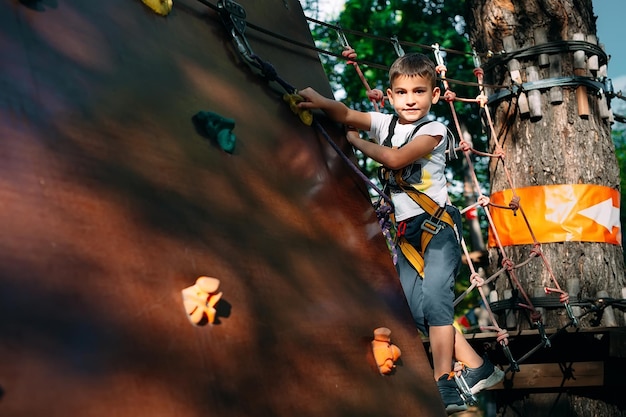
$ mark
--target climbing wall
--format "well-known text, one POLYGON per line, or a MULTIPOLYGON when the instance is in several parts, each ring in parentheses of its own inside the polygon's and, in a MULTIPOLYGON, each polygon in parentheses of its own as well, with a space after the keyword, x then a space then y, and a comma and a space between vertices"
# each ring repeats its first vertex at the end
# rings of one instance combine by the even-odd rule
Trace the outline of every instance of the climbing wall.
MULTIPOLYGON (((83 1, 79 0, 0 0, 0 307, 0 413, 3 417, 270 416, 445 416, 420 337, 413 326, 364 183, 323 135, 324 131, 346 154, 350 150, 338 127, 316 114, 323 130, 304 125, 283 100, 281 88, 254 71, 240 55, 211 2, 176 0, 169 16, 158 16, 138 0, 83 1), (222 298, 217 302, 215 323, 195 326, 187 316, 181 291, 194 285, 199 276, 217 277, 222 298), (387 326, 402 355, 393 374, 380 375, 370 347, 374 329, 387 326), (235 148, 229 153, 191 118, 203 110, 234 122, 235 148)), ((330 97, 330 88, 316 53, 250 27, 245 35, 253 52, 274 67, 279 77, 300 88, 311 85, 330 97)), ((313 45, 302 9, 296 0, 241 0, 248 22, 304 44, 313 45)))

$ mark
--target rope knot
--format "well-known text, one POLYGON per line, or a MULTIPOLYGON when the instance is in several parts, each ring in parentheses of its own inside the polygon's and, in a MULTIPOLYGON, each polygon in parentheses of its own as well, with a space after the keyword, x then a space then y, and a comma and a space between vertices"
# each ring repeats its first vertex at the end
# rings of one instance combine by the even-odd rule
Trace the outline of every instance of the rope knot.
POLYGON ((515 212, 516 211, 520 208, 520 197, 516 195, 517 196, 513 196, 509 204, 509 208, 515 212))
POLYGON ((508 345, 508 341, 509 335, 507 330, 505 329, 499 329, 496 340, 501 344, 504 346, 506 346, 508 345))
POLYGON ((481 326, 480 329, 484 331, 495 331, 497 332, 496 341, 502 345, 505 346, 509 345, 508 344, 508 339, 509 335, 507 330, 506 329, 502 329, 496 325, 492 326, 481 326))
POLYGON ((382 90, 376 89, 372 89, 365 92, 369 100, 375 103, 380 103, 382 107, 383 105, 384 107, 384 94, 382 90))
POLYGON ((482 93, 476 97, 476 102, 481 106, 479 107, 484 107, 488 102, 488 97, 483 93, 482 93))
POLYGON ((535 243, 533 246, 533 247, 530 252, 530 256, 540 256, 542 255, 541 244, 539 243, 535 243))
POLYGON ((484 279, 476 272, 475 272, 470 275, 470 281, 473 285, 474 283, 476 287, 482 287, 484 283, 484 279))
POLYGON ((270 63, 261 59, 261 58, 255 55, 254 57, 258 64, 259 64, 260 70, 264 77, 265 77, 270 81, 276 81, 278 77, 278 74, 274 66, 270 63))
POLYGON ((453 102, 456 98, 456 93, 450 90, 446 90, 443 97, 447 102, 453 102))
POLYGON ((357 55, 354 49, 350 47, 348 47, 343 51, 342 52, 342 56, 343 56, 347 59, 347 63, 351 65, 356 64, 355 60, 357 59, 357 55))
POLYGON ((478 78, 482 78, 484 75, 484 70, 482 68, 478 67, 473 70, 474 75, 478 78))
POLYGON ((540 322, 542 318, 542 314, 536 310, 532 312, 530 316, 532 321, 535 322, 540 322))
POLYGON ((470 151, 472 148, 472 144, 469 142, 463 139, 462 138, 459 142, 459 146, 462 151, 465 152, 470 151))
POLYGON ((569 294, 566 292, 562 290, 557 288, 553 288, 545 287, 544 290, 546 294, 557 293, 559 294, 559 301, 564 304, 569 302, 569 294))
POLYGON ((513 261, 509 258, 504 258, 502 262, 502 266, 508 271, 509 271, 513 270, 514 266, 514 265, 513 261))
POLYGON ((483 207, 485 207, 489 205, 490 203, 490 199, 488 196, 482 195, 478 197, 477 202, 483 207))

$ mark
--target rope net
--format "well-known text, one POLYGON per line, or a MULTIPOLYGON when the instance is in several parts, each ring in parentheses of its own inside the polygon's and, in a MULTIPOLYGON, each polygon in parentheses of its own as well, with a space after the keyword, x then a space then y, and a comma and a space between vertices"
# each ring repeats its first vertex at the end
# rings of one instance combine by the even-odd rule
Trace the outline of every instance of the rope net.
MULTIPOLYGON (((429 49, 433 54, 442 88, 442 99, 449 104, 452 124, 460 141, 457 150, 463 153, 468 175, 476 198, 475 202, 463 208, 459 208, 462 214, 471 210, 482 209, 496 249, 500 256, 500 268, 489 277, 485 277, 482 269, 477 266, 470 253, 464 236, 461 240, 462 250, 469 269, 469 286, 454 302, 455 307, 473 291, 477 291, 490 324, 480 326, 481 331, 495 332, 495 339, 502 348, 510 364, 507 371, 519 371, 519 361, 514 358, 509 349, 509 335, 507 329, 500 326, 488 298, 489 288, 487 284, 491 283, 501 276, 507 275, 520 300, 508 306, 524 310, 541 336, 541 343, 520 360, 524 360, 540 347, 550 346, 550 339, 545 332, 541 310, 536 307, 518 277, 518 271, 536 259, 541 263, 548 277, 542 284, 546 295, 558 294, 558 301, 568 314, 569 322, 558 331, 571 326, 578 326, 578 319, 573 313, 568 292, 562 289, 557 279, 528 218, 509 169, 505 163, 504 140, 507 132, 497 134, 489 106, 489 99, 485 93, 484 70, 481 66, 478 54, 473 54, 475 67, 473 71, 478 95, 474 98, 459 97, 452 89, 447 75, 448 71, 444 62, 439 45, 430 45, 412 45, 429 49), (529 250, 525 258, 515 262, 503 243, 492 214, 496 210, 508 210, 522 218, 532 240, 529 250), (493 203, 488 195, 484 194, 475 169, 473 156, 495 160, 495 164, 500 166, 506 181, 513 194, 507 205, 493 203), (486 121, 488 135, 492 138, 493 148, 491 152, 483 152, 476 150, 471 142, 465 139, 454 102, 468 103, 476 105, 486 121)), ((308 20, 335 28, 343 48, 342 54, 355 69, 375 110, 380 111, 384 108, 385 98, 382 91, 370 88, 359 66, 356 52, 349 44, 342 28, 335 27, 312 19, 308 20)), ((395 260, 396 252, 388 219, 390 211, 385 197, 375 205, 382 229, 395 260)), ((396 38, 391 40, 398 56, 405 54, 396 38)), ((464 52, 447 50, 459 54, 464 52)), ((510 88, 511 86, 489 86, 510 88)))
MULTIPOLYGON (((460 210, 462 214, 471 210, 482 209, 501 261, 499 269, 489 277, 484 277, 469 251, 464 236, 461 240, 462 250, 469 269, 469 286, 454 302, 455 307, 469 294, 476 290, 488 317, 489 324, 480 326, 481 331, 495 332, 497 341, 511 365, 506 371, 519 371, 519 362, 541 347, 550 346, 550 338, 545 334, 541 311, 535 306, 520 282, 517 271, 538 259, 549 277, 542 284, 546 294, 558 294, 558 302, 567 312, 570 321, 559 329, 551 338, 570 326, 578 326, 578 319, 571 308, 569 294, 561 288, 524 209, 509 169, 505 163, 504 140, 507 132, 496 132, 488 104, 489 100, 485 92, 484 73, 479 56, 494 56, 490 51, 482 54, 473 53, 475 82, 451 80, 441 54, 445 50, 437 45, 422 45, 378 37, 354 31, 344 31, 392 43, 397 54, 405 54, 401 45, 424 48, 434 53, 438 74, 443 87, 443 100, 449 104, 453 124, 460 142, 453 152, 462 151, 476 201, 460 210), (525 310, 543 339, 540 344, 517 361, 509 350, 509 332, 500 326, 491 306, 500 302, 489 302, 487 293, 488 285, 502 275, 508 276, 522 301, 508 302, 507 307, 525 310), (532 240, 531 248, 525 258, 516 263, 507 251, 493 217, 495 210, 507 210, 521 216, 532 240), (476 150, 470 141, 465 139, 455 106, 457 102, 476 105, 486 121, 487 131, 493 141, 493 149, 490 153, 476 150), (494 204, 482 190, 472 155, 495 161, 495 165, 501 167, 512 194, 508 204, 494 204), (473 85, 478 89, 478 95, 473 98, 460 98, 450 87, 451 81, 455 84, 473 85)), ((217 7, 206 0, 198 0, 218 13, 231 36, 235 46, 246 63, 270 82, 276 83, 289 95, 297 95, 297 89, 283 79, 274 67, 253 52, 245 37, 246 26, 286 42, 343 59, 356 71, 369 99, 376 111, 383 111, 385 98, 381 91, 370 87, 359 66, 365 63, 357 59, 356 51, 349 44, 342 28, 312 19, 306 18, 311 22, 331 27, 337 31, 343 51, 339 54, 300 43, 245 21, 245 13, 230 10, 227 6, 231 4, 231 0, 218 0, 217 7)), ((397 253, 393 240, 390 217, 392 210, 391 199, 346 156, 316 119, 311 124, 354 171, 362 179, 379 195, 378 202, 374 204, 381 228, 393 256, 397 253)), ((601 311, 611 304, 626 309, 626 301, 607 299, 593 302, 588 313, 601 311)), ((491 88, 504 88, 512 91, 507 97, 513 98, 524 90, 513 86, 487 86, 491 88)), ((365 65, 387 70, 387 67, 371 63, 365 65)), ((584 45, 593 53, 599 52, 593 45, 584 45)), ((445 52, 464 54, 468 53, 449 49, 445 52)), ((549 302, 544 302, 543 306, 556 307, 549 302)), ((544 50, 536 47, 534 53, 544 50)), ((565 44, 566 48, 572 46, 571 42, 565 44)), ((590 87, 599 87, 591 82, 590 87)), ((522 49, 520 54, 529 52, 522 49)), ((555 45, 547 45, 548 50, 555 45)))

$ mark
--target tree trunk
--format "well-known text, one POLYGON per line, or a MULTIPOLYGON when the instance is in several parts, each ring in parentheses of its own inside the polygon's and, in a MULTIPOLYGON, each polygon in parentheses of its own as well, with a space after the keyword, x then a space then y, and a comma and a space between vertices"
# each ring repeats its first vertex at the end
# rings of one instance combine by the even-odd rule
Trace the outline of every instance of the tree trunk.
MULTIPOLYGON (((492 160, 490 166, 491 194, 528 187, 532 190, 561 190, 563 185, 589 186, 594 190, 604 187, 619 191, 620 173, 611 136, 611 115, 601 89, 597 87, 606 78, 606 55, 592 46, 596 41, 596 29, 591 0, 468 0, 466 16, 472 46, 481 55, 489 110, 494 126, 492 135, 487 128, 490 150, 502 149, 503 158, 492 160), (516 82, 529 88, 507 95, 506 89, 496 86, 510 86, 516 82), (574 41, 586 41, 583 45, 574 41)), ((522 267, 514 269, 496 279, 495 288, 501 301, 511 291, 515 294, 517 280, 525 293, 541 307, 537 308, 545 328, 565 328, 572 322, 570 316, 577 316, 578 327, 598 326, 596 319, 601 319, 602 326, 624 327, 624 315, 609 308, 603 309, 603 315, 587 314, 582 300, 596 300, 601 296, 621 299, 625 283, 623 253, 621 245, 594 240, 568 239, 551 241, 543 234, 539 240, 541 254, 522 267), (558 302, 556 307, 548 302, 558 298, 558 294, 545 294, 544 287, 555 287, 552 277, 556 279, 559 288, 569 293, 571 313, 558 302)), ((595 416, 599 410, 605 410, 604 415, 619 415, 610 404, 611 399, 600 396, 599 400, 592 400, 569 393, 568 410, 578 416, 595 416)), ((510 244, 501 250, 496 246, 490 248, 491 273, 502 267, 503 258, 508 258, 516 265, 529 258, 534 244, 510 244)), ((533 310, 519 309, 516 321, 508 324, 518 328, 535 328, 533 310)), ((534 199, 523 193, 517 218, 524 218, 534 199)), ((514 399, 516 410, 528 408, 528 397, 524 403, 514 399)), ((542 410, 548 413, 554 404, 550 403, 542 410)), ((544 400, 537 397, 535 407, 539 407, 544 400)), ((499 209, 490 207, 492 213, 499 209)), ((547 212, 555 207, 545 207, 547 212)))

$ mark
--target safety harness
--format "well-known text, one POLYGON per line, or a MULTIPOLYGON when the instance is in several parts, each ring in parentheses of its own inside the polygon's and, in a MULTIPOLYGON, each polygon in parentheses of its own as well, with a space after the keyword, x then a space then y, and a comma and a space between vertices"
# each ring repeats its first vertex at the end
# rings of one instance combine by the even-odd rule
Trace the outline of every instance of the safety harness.
MULTIPOLYGON (((384 185, 386 191, 388 190, 391 176, 395 180, 395 184, 415 201, 430 217, 425 220, 420 227, 422 231, 419 250, 409 243, 405 236, 406 227, 406 223, 402 222, 398 225, 396 237, 396 243, 400 248, 404 255, 422 277, 424 277, 424 254, 427 247, 432 238, 447 224, 454 229, 455 226, 452 218, 445 208, 440 206, 428 195, 418 190, 411 184, 406 181, 403 177, 404 170, 391 170, 381 167, 379 175, 381 181, 384 185)), ((392 147, 391 139, 395 130, 398 119, 395 114, 389 126, 389 131, 387 137, 383 142, 383 146, 392 147)), ((415 127, 409 138, 409 142, 420 128, 431 121, 425 121, 415 127)), ((401 145, 405 145, 408 141, 401 145)))

